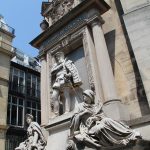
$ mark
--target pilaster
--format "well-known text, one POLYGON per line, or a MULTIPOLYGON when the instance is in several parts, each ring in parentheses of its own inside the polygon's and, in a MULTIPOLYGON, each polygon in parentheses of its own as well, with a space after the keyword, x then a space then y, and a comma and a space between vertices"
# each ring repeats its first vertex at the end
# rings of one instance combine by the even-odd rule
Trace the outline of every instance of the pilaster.
POLYGON ((98 63, 98 66, 99 76, 102 86, 104 98, 103 109, 106 114, 107 115, 112 118, 116 120, 128 120, 128 115, 125 114, 127 114, 125 111, 124 105, 122 104, 117 94, 115 83, 115 81, 109 56, 107 47, 102 28, 102 23, 103 22, 99 21, 103 19, 96 18, 91 22, 91 26, 93 34, 93 38, 95 46, 96 55, 98 63))

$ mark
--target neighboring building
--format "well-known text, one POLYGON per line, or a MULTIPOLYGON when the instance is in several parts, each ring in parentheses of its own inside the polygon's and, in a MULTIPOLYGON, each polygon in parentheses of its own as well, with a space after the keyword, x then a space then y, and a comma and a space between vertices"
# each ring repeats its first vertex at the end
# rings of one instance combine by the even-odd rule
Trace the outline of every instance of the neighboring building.
POLYGON ((28 113, 32 114, 34 116, 34 120, 40 124, 41 120, 40 95, 40 65, 36 59, 28 56, 16 49, 15 52, 15 56, 11 61, 11 65, 9 83, 9 91, 8 102, 7 119, 7 123, 9 127, 6 134, 6 150, 12 150, 16 148, 19 144, 21 142, 26 138, 26 129, 25 114, 28 113))
POLYGON ((34 39, 30 44, 38 49, 39 49, 39 57, 41 61, 41 97, 42 123, 49 132, 48 144, 48 148, 60 150, 65 149, 66 143, 63 141, 67 141, 69 132, 69 115, 50 119, 53 114, 50 104, 52 89, 51 68, 54 63, 54 54, 58 51, 62 51, 74 61, 83 80, 83 88, 95 88, 97 101, 99 100, 104 105, 103 107, 105 111, 110 117, 127 121, 130 126, 135 129, 139 129, 144 139, 150 139, 150 76, 150 66, 150 27, 150 0, 81 0, 74 0, 70 1, 62 0, 53 1, 49 0, 49 2, 42 2, 42 14, 45 20, 41 24, 43 32, 34 39))
POLYGON ((7 128, 7 109, 8 91, 9 81, 10 65, 10 61, 13 55, 14 51, 14 47, 12 47, 12 41, 15 36, 14 35, 15 30, 6 24, 2 15, 0 15, 0 147, 1 147, 0 149, 4 150, 5 148, 5 136, 7 128))

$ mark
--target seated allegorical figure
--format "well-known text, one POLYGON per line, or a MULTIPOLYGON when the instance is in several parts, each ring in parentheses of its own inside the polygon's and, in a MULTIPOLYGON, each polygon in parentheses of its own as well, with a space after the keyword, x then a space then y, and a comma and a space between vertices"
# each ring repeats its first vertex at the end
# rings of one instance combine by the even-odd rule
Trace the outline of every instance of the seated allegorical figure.
POLYGON ((91 90, 86 90, 83 92, 83 96, 84 102, 80 104, 79 105, 76 112, 73 117, 71 123, 70 131, 71 133, 71 137, 75 138, 78 142, 82 142, 89 145, 97 148, 110 146, 119 145, 126 145, 131 141, 133 141, 141 137, 140 133, 129 128, 128 126, 121 122, 119 122, 105 116, 102 110, 102 106, 94 104, 94 92, 91 90))
POLYGON ((27 114, 26 116, 26 120, 29 126, 28 125, 27 131, 27 135, 28 137, 24 142, 20 143, 19 147, 15 148, 15 150, 44 150, 46 145, 46 141, 44 136, 41 130, 41 128, 37 122, 33 122, 33 116, 31 114, 27 114))

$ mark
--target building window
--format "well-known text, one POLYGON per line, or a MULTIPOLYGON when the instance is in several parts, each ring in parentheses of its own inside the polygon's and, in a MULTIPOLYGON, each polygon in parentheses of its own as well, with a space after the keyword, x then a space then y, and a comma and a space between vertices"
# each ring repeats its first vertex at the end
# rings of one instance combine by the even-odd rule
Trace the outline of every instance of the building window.
POLYGON ((19 126, 23 126, 24 122, 24 99, 17 97, 9 95, 8 102, 8 107, 7 112, 8 110, 7 115, 7 123, 11 125, 19 126))
POLYGON ((40 95, 40 77, 37 76, 32 74, 28 74, 27 77, 27 94, 33 97, 38 97, 39 99, 40 95))
POLYGON ((34 119, 34 121, 38 122, 40 125, 41 121, 41 111, 40 102, 29 100, 25 101, 25 99, 18 97, 10 95, 9 96, 8 101, 7 118, 7 122, 9 125, 20 126, 24 126, 25 113, 28 113, 33 115, 34 119))
POLYGON ((13 91, 24 94, 25 92, 25 72, 22 70, 18 69, 14 67, 11 67, 10 78, 10 89, 13 91))
POLYGON ((35 101, 32 101, 28 100, 26 106, 26 113, 32 114, 34 116, 34 120, 40 124, 41 120, 41 113, 40 109, 41 111, 40 103, 35 101))

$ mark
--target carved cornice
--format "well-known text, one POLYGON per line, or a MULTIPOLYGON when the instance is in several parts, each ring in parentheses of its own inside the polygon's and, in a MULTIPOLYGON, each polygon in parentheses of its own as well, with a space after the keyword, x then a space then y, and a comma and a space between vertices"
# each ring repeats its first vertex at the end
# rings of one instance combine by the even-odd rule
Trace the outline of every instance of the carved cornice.
POLYGON ((62 49, 67 46, 70 45, 71 42, 77 39, 82 36, 83 28, 85 28, 86 25, 91 25, 91 22, 96 22, 94 21, 99 20, 100 23, 102 19, 100 16, 100 14, 95 8, 94 10, 86 12, 85 12, 81 14, 73 20, 68 23, 67 25, 61 28, 56 32, 55 33, 50 35, 43 43, 40 48, 39 57, 40 57, 46 53, 46 52, 50 50, 51 52, 52 54, 60 49, 62 49))
MULTIPOLYGON (((82 0, 81 3, 80 3, 65 15, 66 16, 61 17, 58 21, 53 24, 43 32, 40 35, 30 42, 31 45, 39 49, 43 44, 46 41, 51 37, 52 39, 52 36, 60 31, 61 28, 65 28, 64 26, 69 23, 70 25, 70 21, 71 23, 74 18, 74 20, 76 19, 78 20, 82 13, 83 14, 88 14, 89 10, 93 9, 97 9, 100 15, 101 15, 107 11, 110 8, 108 4, 103 0, 82 0)), ((85 19, 81 19, 82 22, 85 22, 85 19)), ((76 27, 77 27, 76 23, 75 26, 76 27)), ((48 9, 53 9, 51 8, 50 8, 48 9)), ((74 24, 71 25, 74 26, 74 24)))

